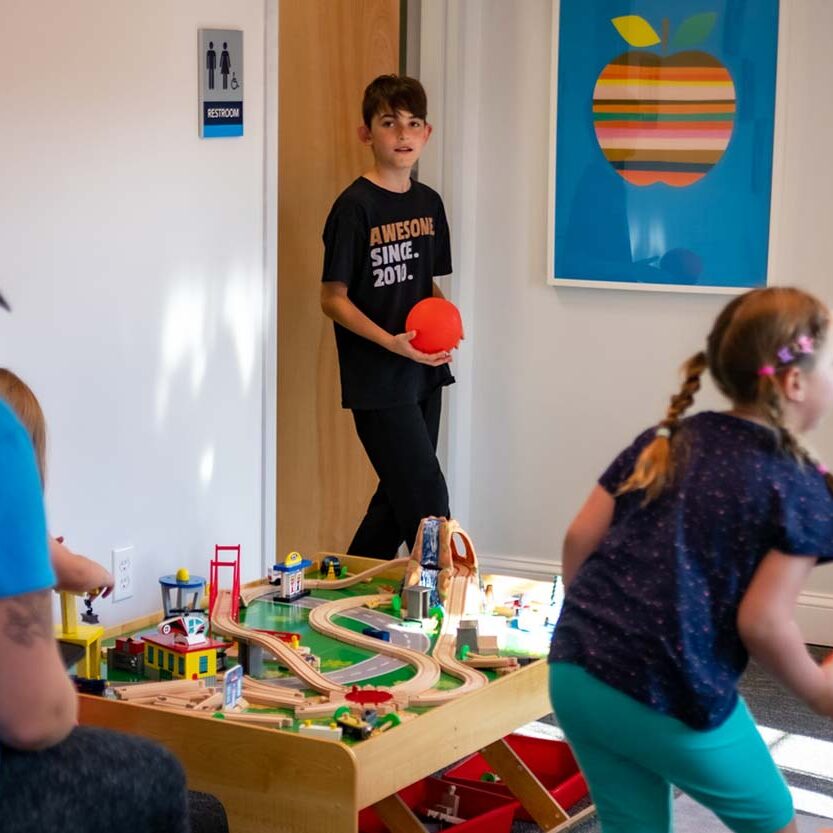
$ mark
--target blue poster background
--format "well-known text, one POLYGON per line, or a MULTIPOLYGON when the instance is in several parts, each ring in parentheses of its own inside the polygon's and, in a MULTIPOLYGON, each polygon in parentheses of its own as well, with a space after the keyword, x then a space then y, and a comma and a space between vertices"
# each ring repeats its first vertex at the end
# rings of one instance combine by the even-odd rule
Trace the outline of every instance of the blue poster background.
POLYGON ((560 0, 557 96, 554 277, 558 279, 723 287, 753 287, 766 285, 771 189, 778 20, 778 0, 560 0), (712 11, 717 13, 716 25, 698 48, 717 57, 728 68, 735 86, 737 109, 733 133, 723 157, 702 179, 686 187, 674 187, 661 183, 640 187, 626 182, 602 155, 593 127, 592 101, 596 79, 606 64, 629 49, 610 19, 630 14, 643 16, 659 34, 667 17, 672 35, 681 22, 694 15, 712 11))

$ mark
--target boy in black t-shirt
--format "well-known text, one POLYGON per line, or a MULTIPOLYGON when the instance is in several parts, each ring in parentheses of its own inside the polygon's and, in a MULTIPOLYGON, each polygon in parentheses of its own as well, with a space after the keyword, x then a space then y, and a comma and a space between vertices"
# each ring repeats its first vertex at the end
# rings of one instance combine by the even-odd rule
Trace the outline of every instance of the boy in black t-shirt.
POLYGON ((451 353, 424 354, 409 344, 415 332, 404 332, 407 314, 418 301, 432 296, 443 297, 433 278, 451 273, 450 238, 442 200, 435 191, 409 177, 431 133, 424 90, 417 80, 402 76, 379 76, 366 88, 362 107, 364 123, 358 130, 360 140, 373 150, 374 166, 355 181, 335 200, 323 232, 325 252, 321 292, 322 311, 333 320, 339 358, 343 407, 352 409, 357 433, 381 481, 347 552, 391 560, 404 540, 412 548, 420 519, 430 515, 449 517, 448 489, 436 455, 442 388, 454 381, 448 366, 451 353))

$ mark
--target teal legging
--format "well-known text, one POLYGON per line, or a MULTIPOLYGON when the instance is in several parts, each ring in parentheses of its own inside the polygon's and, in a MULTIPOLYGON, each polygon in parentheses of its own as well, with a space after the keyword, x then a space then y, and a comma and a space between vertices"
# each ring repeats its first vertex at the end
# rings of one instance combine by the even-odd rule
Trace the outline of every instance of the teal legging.
POLYGON ((557 662, 550 667, 550 696, 557 716, 590 787, 604 833, 669 833, 672 829, 672 784, 714 812, 728 828, 739 833, 773 833, 788 824, 794 816, 792 798, 742 698, 729 716, 717 729, 698 731, 674 718, 661 714, 596 679, 579 666, 557 662))

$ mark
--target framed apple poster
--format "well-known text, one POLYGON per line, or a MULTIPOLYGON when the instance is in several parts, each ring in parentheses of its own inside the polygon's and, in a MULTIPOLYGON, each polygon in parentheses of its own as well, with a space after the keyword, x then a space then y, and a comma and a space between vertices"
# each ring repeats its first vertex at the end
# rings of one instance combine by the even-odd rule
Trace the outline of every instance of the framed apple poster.
POLYGON ((555 5, 555 100, 553 109, 549 284, 712 292, 735 292, 767 284, 779 10, 778 0, 562 0, 555 5))

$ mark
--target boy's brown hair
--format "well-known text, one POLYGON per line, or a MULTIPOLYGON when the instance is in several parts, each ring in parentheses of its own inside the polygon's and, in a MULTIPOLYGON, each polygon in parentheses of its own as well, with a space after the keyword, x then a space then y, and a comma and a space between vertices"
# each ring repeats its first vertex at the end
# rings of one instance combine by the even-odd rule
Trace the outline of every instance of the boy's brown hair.
POLYGON ((427 113, 427 98, 424 88, 418 80, 408 76, 390 74, 378 76, 365 88, 362 105, 362 113, 365 126, 369 129, 374 116, 389 109, 394 113, 398 111, 405 111, 420 119, 425 120, 427 113))

